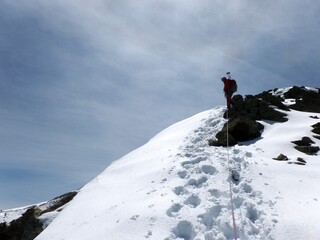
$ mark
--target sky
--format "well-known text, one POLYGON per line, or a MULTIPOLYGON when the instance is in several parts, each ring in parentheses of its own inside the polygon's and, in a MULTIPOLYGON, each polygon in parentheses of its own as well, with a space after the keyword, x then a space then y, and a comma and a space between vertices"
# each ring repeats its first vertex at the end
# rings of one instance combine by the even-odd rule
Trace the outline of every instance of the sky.
POLYGON ((47 200, 81 187, 96 176, 115 160, 142 145, 160 131, 176 122, 203 111, 225 103, 220 78, 229 70, 238 83, 238 93, 243 95, 260 93, 265 90, 296 85, 301 86, 319 87, 320 63, 319 41, 320 37, 320 2, 316 0, 268 2, 264 1, 164 0, 90 0, 56 0, 40 1, 2 0, 0 6, 0 209, 18 207, 47 200))

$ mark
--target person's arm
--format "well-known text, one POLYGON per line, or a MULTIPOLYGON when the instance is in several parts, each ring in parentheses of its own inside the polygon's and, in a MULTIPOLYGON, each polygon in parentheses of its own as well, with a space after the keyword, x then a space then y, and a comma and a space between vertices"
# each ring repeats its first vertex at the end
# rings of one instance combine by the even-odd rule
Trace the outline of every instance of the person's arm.
POLYGON ((224 89, 223 89, 225 93, 226 93, 230 86, 229 81, 225 80, 227 81, 224 81, 224 89))

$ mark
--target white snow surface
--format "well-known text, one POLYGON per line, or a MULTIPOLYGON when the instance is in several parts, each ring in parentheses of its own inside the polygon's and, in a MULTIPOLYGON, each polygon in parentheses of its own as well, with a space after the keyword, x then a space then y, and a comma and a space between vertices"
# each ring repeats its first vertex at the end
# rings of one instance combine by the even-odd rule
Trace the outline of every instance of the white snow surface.
POLYGON ((237 239, 267 239, 282 240, 320 239, 320 187, 320 162, 319 155, 307 155, 294 149, 294 144, 290 141, 299 140, 304 136, 309 136, 319 147, 320 141, 313 137, 310 126, 320 121, 309 116, 320 116, 320 114, 294 111, 287 112, 289 121, 282 123, 261 122, 265 128, 260 139, 230 147, 208 147, 208 140, 214 137, 226 121, 223 117, 225 107, 217 107, 194 116, 171 126, 160 133, 143 146, 116 161, 102 173, 81 189, 79 193, 69 204, 36 239, 41 240, 138 240, 149 239, 158 240, 162 239, 171 240, 213 240, 234 239, 229 183, 231 182, 237 239), (240 178, 238 183, 232 182, 229 176, 230 168, 238 171, 240 178), (281 153, 287 155, 290 161, 276 161, 272 159, 281 153), (308 162, 304 165, 295 164, 298 156, 308 162))

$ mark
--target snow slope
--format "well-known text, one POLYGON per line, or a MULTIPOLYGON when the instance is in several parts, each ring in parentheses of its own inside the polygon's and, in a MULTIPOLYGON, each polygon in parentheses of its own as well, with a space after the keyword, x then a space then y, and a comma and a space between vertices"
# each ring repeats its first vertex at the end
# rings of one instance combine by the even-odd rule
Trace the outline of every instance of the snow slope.
POLYGON ((208 141, 221 129, 226 120, 222 118, 225 108, 217 107, 175 124, 161 132, 143 146, 116 161, 102 173, 80 190, 78 194, 47 228, 35 239, 40 240, 101 240, 184 239, 211 240, 234 239, 229 184, 232 183, 233 202, 237 235, 237 239, 273 239, 277 240, 288 239, 319 239, 320 233, 319 221, 320 197, 320 173, 320 156, 309 156, 294 149, 291 141, 300 139, 304 136, 309 136, 319 147, 320 141, 312 137, 311 126, 320 120, 308 117, 320 115, 294 111, 288 112, 289 121, 282 123, 261 122, 265 127, 262 137, 256 141, 246 142, 229 148, 208 146, 208 141), (229 167, 240 172, 240 182, 232 182, 229 177, 229 167), (290 158, 287 162, 271 160, 282 152, 290 158), (307 162, 305 166, 294 164, 299 156, 307 162))

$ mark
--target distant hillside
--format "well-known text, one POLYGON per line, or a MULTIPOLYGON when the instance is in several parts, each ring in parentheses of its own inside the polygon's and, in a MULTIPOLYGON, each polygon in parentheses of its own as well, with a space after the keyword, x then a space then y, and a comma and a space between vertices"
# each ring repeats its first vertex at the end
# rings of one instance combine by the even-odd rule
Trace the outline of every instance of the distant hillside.
POLYGON ((74 191, 55 198, 46 202, 25 207, 8 210, 0 210, 0 240, 32 240, 43 231, 44 228, 48 226, 55 217, 61 212, 68 202, 70 202, 77 193, 78 192, 74 191))

